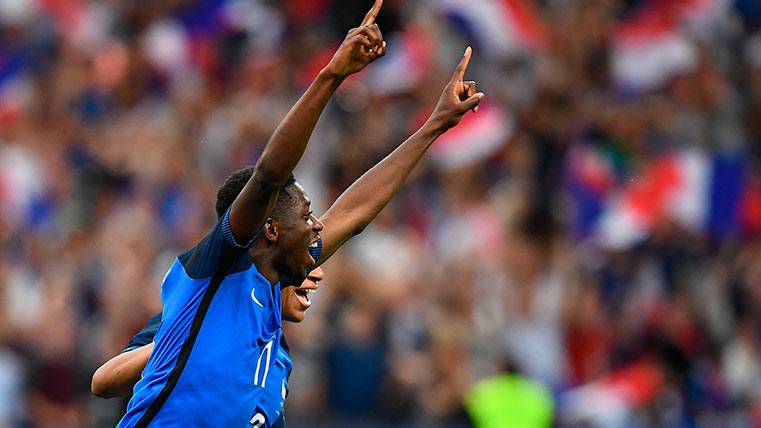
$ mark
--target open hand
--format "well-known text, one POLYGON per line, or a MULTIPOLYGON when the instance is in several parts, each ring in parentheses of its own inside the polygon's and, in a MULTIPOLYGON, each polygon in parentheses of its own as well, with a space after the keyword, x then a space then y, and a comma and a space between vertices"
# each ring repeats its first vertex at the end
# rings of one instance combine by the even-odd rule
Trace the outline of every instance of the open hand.
POLYGON ((445 131, 457 125, 468 110, 477 111, 480 102, 485 95, 480 92, 476 92, 476 82, 472 81, 462 81, 470 59, 472 51, 469 46, 465 52, 452 77, 444 89, 440 98, 429 120, 439 129, 445 131))
POLYGON ((374 4, 363 20, 359 27, 351 29, 326 68, 328 72, 339 77, 344 78, 363 69, 372 61, 385 55, 386 45, 378 25, 374 23, 384 0, 376 0, 374 4))

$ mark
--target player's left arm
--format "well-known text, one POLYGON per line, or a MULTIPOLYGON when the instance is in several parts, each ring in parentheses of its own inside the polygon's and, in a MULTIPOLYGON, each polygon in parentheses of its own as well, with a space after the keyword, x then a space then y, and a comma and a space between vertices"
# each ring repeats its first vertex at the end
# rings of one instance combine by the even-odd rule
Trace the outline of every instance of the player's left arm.
POLYGON ((95 395, 102 398, 110 398, 130 395, 135 384, 140 380, 141 374, 147 363, 153 349, 154 344, 152 342, 138 348, 124 352, 110 359, 96 370, 93 376, 91 384, 91 392, 95 395))
POLYGON ((467 48, 455 72, 443 91, 434 111, 422 127, 385 158, 364 174, 343 193, 321 218, 325 228, 321 231, 322 243, 322 253, 318 265, 326 260, 342 245, 350 238, 362 232, 396 193, 427 150, 437 138, 449 129, 457 125, 468 110, 476 111, 484 93, 476 93, 476 83, 472 81, 462 81, 471 55, 471 49, 467 48))

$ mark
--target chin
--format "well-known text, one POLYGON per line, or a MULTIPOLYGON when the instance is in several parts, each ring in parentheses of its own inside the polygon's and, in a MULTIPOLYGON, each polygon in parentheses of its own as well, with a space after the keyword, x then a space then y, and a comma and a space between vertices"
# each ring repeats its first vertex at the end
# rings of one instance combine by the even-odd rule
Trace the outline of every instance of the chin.
POLYGON ((305 318, 304 314, 305 313, 301 312, 300 313, 293 315, 290 316, 284 319, 286 321, 294 323, 301 323, 305 318))

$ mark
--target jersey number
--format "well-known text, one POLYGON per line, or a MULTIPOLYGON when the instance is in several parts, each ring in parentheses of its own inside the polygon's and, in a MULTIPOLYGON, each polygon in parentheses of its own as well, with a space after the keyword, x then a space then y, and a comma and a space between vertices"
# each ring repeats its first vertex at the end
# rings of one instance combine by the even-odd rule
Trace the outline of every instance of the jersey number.
POLYGON ((254 378, 254 385, 259 385, 261 382, 261 387, 264 388, 266 387, 266 380, 268 373, 270 365, 272 350, 274 339, 272 339, 265 345, 258 359, 255 371, 254 378), (263 374, 260 380, 259 376, 263 357, 265 361, 263 374))

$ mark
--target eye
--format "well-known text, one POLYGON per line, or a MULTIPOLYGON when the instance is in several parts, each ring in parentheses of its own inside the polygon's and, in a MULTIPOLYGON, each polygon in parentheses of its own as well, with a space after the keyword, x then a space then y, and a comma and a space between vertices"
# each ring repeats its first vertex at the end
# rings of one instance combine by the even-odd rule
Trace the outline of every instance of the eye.
POLYGON ((311 211, 304 216, 306 217, 304 217, 307 222, 308 225, 312 226, 314 222, 313 219, 313 211, 311 211))

